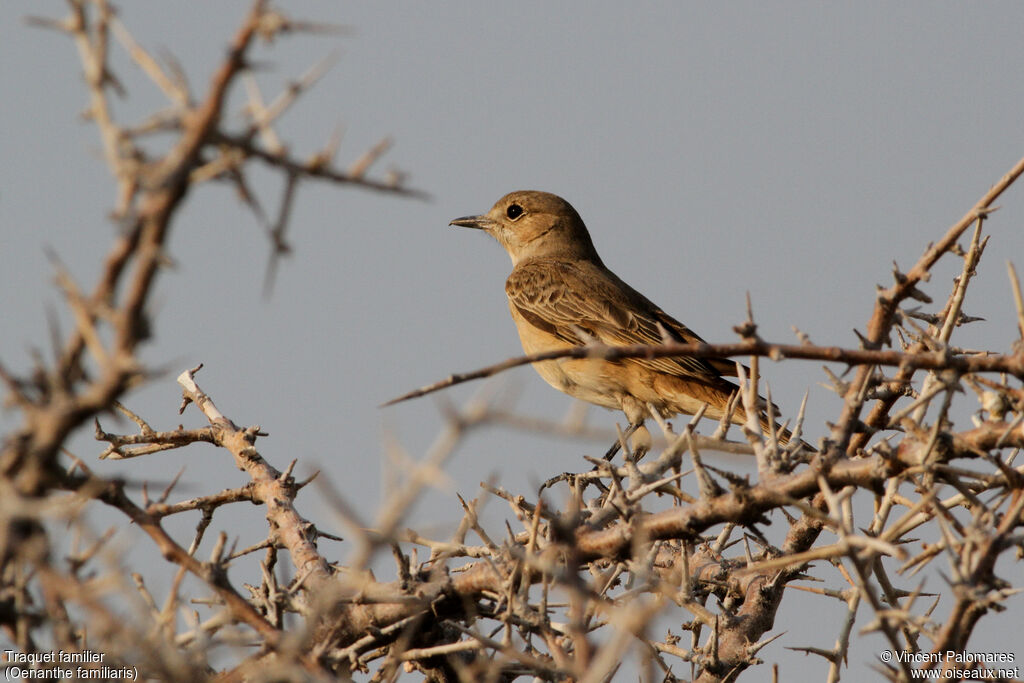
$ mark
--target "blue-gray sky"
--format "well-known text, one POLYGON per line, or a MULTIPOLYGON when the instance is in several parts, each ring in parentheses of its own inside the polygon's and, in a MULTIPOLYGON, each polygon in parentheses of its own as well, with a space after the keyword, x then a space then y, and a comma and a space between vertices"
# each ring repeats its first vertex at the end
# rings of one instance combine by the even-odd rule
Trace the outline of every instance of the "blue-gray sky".
MULTIPOLYGON (((280 467, 299 457, 301 472, 321 467, 351 503, 370 510, 379 502, 389 460, 382 458, 384 432, 418 458, 442 423, 432 398, 382 410, 377 404, 417 386, 520 353, 502 285, 511 265, 500 247, 482 235, 447 227, 450 218, 484 211, 507 190, 542 189, 566 196, 585 219, 605 262, 623 278, 710 341, 732 341, 749 292, 763 337, 789 343, 794 324, 820 343, 853 346, 870 313, 876 283, 888 284, 893 259, 906 268, 1024 153, 1024 91, 1020 69, 1024 4, 1013 2, 808 3, 386 3, 282 2, 292 16, 349 25, 352 36, 288 38, 258 53, 265 67, 257 76, 267 98, 332 49, 342 51, 338 65, 282 120, 279 131, 298 153, 311 154, 342 124, 342 166, 386 135, 396 143, 378 169, 400 167, 431 201, 401 199, 323 184, 302 184, 289 235, 295 253, 281 264, 271 300, 260 296, 268 246, 257 224, 224 184, 201 188, 176 219, 168 249, 177 267, 162 274, 153 303, 156 337, 143 358, 170 371, 127 400, 158 428, 178 424, 176 373, 204 361, 199 382, 237 423, 259 423, 271 434, 260 450, 280 467)), ((66 37, 24 26, 27 13, 63 15, 62 3, 15 0, 0 9, 0 131, 0 360, 10 368, 26 368, 31 346, 46 344, 46 308, 60 306, 43 248, 51 246, 84 286, 91 285, 115 229, 105 217, 115 200, 94 127, 77 116, 87 102, 74 47, 66 37)), ((198 94, 245 10, 245 3, 125 2, 120 16, 144 45, 176 55, 198 94)), ((446 467, 456 490, 473 497, 478 482, 494 474, 510 489, 525 490, 552 474, 582 466, 581 456, 600 447, 491 429, 472 436, 446 467)), ((987 318, 953 337, 961 346, 1007 350, 1016 332, 1005 261, 1024 267, 1024 188, 1009 191, 987 229, 992 239, 966 304, 966 313, 987 318)), ((226 454, 197 447, 137 462, 93 463, 102 474, 168 479, 184 465, 188 496, 240 483, 226 454)), ((817 363, 788 363, 764 368, 776 401, 791 412, 811 390, 806 431, 816 440, 839 406, 817 363)), ((571 403, 524 368, 498 379, 498 388, 522 390, 518 406, 528 415, 560 418, 571 403)), ((821 624, 783 611, 776 628, 794 633, 766 657, 783 657, 781 645, 831 646, 839 624, 824 610, 821 624)), ((158 90, 120 54, 113 63, 129 92, 118 112, 130 121, 162 105, 158 90)), ((452 489, 432 496, 416 522, 442 528, 460 515, 452 489)), ((938 269, 927 291, 943 301, 961 264, 950 261, 938 269)), ((276 209, 281 180, 259 172, 255 182, 266 207, 276 209)), ((71 445, 90 461, 99 449, 86 433, 71 445)), ((621 416, 592 408, 589 421, 609 429, 621 416)), ((850 663, 866 676, 874 651, 865 646, 850 663)), ((327 513, 314 494, 299 503, 312 518, 327 513)), ((464 402, 480 385, 451 389, 447 398, 464 402)), ((825 670, 819 661, 796 659, 813 671, 825 670)))

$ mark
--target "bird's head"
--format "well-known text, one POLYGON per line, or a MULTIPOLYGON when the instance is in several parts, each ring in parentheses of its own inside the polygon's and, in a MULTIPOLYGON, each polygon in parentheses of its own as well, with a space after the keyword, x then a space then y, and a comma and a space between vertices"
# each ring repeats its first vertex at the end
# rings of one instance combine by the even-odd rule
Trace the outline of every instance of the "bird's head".
POLYGON ((514 265, 529 258, 563 258, 572 260, 583 259, 601 263, 587 229, 575 209, 565 200, 554 194, 537 191, 518 191, 506 195, 497 201, 487 214, 457 218, 451 221, 450 225, 480 229, 494 237, 507 251, 514 265))

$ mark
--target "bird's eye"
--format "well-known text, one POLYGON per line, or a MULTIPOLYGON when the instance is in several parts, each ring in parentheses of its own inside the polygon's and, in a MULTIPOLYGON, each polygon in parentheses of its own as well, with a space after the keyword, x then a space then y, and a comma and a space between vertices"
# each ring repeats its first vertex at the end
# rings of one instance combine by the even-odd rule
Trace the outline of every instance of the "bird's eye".
POLYGON ((519 205, 514 203, 507 208, 506 213, 507 217, 512 220, 515 220, 521 216, 524 212, 523 208, 519 205))

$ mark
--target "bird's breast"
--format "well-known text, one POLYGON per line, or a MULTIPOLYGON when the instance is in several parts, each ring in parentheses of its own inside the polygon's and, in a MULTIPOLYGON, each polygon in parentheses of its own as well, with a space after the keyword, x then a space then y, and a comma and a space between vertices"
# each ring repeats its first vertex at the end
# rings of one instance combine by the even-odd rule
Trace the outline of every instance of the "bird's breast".
MULTIPOLYGON (((620 407, 621 384, 613 371, 613 364, 602 359, 591 359, 562 358, 553 360, 536 362, 532 366, 544 380, 553 387, 576 398, 605 407, 615 409, 620 407)), ((566 342, 532 323, 510 304, 510 311, 518 331, 523 351, 529 355, 579 347, 566 342)))

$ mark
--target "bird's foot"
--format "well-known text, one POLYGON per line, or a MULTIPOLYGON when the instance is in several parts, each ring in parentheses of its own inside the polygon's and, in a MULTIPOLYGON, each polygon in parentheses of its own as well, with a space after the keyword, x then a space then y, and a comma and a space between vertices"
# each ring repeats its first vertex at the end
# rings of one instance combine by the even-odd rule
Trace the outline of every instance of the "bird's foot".
POLYGON ((576 473, 565 472, 550 478, 542 483, 538 492, 538 497, 546 490, 563 481, 568 483, 570 490, 575 484, 575 482, 578 475, 576 473))
POLYGON ((641 424, 635 431, 630 440, 630 445, 632 452, 632 461, 638 462, 650 451, 653 445, 652 437, 648 429, 645 425, 641 424))
POLYGON ((612 460, 622 446, 623 441, 630 440, 634 460, 638 460, 651 449, 652 441, 650 433, 642 421, 637 423, 630 423, 619 439, 617 439, 608 450, 604 456, 604 460, 608 461, 612 460))
POLYGON ((594 469, 588 472, 580 473, 564 472, 549 479, 542 483, 538 492, 538 498, 546 490, 561 482, 566 482, 571 490, 579 486, 581 494, 587 486, 592 484, 598 488, 601 492, 608 492, 607 488, 600 479, 600 475, 596 466, 594 469))

